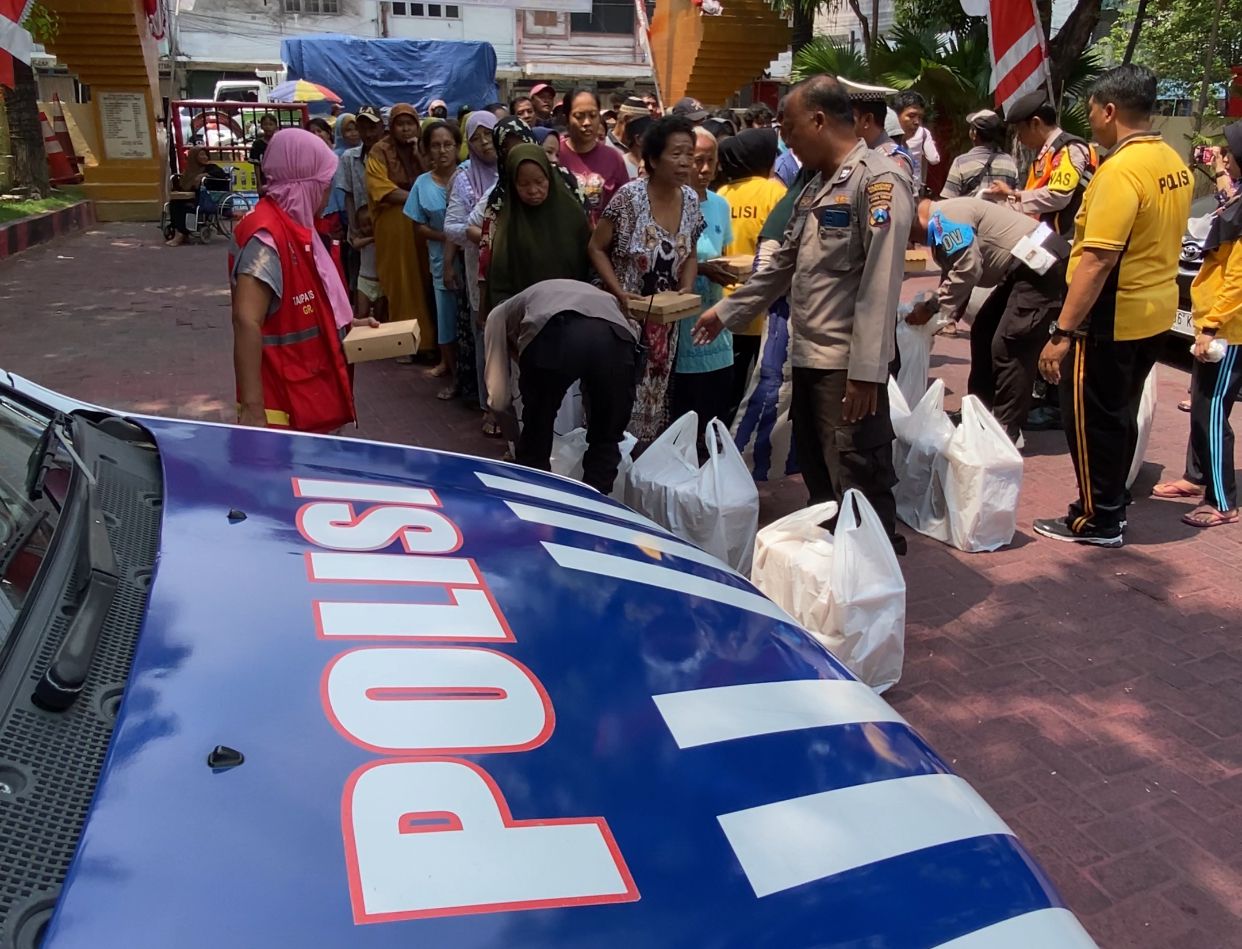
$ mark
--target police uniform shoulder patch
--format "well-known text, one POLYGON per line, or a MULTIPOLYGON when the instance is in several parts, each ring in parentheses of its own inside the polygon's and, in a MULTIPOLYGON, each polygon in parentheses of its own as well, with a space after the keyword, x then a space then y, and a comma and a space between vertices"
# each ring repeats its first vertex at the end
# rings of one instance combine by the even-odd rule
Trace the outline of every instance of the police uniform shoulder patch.
POLYGON ((891 208, 894 186, 892 182, 880 180, 874 180, 865 185, 865 193, 867 205, 868 224, 874 228, 883 228, 888 226, 891 221, 891 208))

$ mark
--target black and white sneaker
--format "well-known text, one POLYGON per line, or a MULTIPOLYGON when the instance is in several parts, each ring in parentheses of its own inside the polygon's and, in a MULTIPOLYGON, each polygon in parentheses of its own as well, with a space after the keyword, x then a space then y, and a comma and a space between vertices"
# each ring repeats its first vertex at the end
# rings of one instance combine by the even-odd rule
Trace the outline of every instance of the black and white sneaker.
POLYGON ((1123 527, 1119 526, 1110 530, 1088 524, 1080 534, 1072 531, 1064 518, 1035 519, 1032 527, 1036 533, 1047 538, 1059 541, 1114 548, 1123 546, 1123 527))

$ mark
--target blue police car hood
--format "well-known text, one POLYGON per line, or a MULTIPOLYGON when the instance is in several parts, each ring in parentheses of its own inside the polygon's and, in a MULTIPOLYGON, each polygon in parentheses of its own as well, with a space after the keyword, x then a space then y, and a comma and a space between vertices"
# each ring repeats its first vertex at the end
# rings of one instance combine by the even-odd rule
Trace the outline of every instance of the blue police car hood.
POLYGON ((479 459, 379 444, 145 419, 162 452, 166 490, 160 559, 112 747, 45 945, 49 949, 110 945, 200 947, 619 947, 1092 946, 1010 830, 898 715, 740 577, 620 506, 573 482, 479 459), (218 745, 242 756, 212 759, 218 745))

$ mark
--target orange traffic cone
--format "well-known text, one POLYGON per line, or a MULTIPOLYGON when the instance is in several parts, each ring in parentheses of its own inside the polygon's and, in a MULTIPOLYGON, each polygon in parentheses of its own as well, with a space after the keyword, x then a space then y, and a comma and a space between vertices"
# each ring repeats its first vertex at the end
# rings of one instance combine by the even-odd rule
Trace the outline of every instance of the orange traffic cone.
POLYGON ((68 157, 76 173, 81 173, 83 159, 75 154, 74 147, 68 129, 62 102, 58 94, 54 93, 52 99, 53 112, 52 123, 54 133, 64 152, 68 157))
POLYGON ((57 138, 44 112, 40 109, 40 121, 42 126, 46 153, 49 167, 49 178, 52 184, 58 185, 79 183, 83 180, 83 176, 75 172, 68 157, 57 138))

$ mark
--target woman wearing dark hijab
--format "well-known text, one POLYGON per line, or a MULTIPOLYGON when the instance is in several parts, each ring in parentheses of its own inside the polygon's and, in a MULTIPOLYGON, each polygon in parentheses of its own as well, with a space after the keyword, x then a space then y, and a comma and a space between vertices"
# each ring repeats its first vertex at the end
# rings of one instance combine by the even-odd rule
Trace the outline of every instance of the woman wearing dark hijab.
POLYGON ((535 283, 554 278, 585 280, 588 274, 587 245, 591 234, 585 211, 539 145, 522 142, 510 150, 503 164, 504 170, 498 185, 506 195, 494 221, 491 245, 481 267, 486 273, 479 287, 484 313, 535 283))
MULTIPOLYGON (((531 127, 517 117, 509 117, 498 122, 493 130, 493 140, 498 166, 502 171, 497 182, 489 192, 481 218, 480 255, 479 281, 485 281, 497 219, 506 201, 507 185, 504 170, 508 153, 517 146, 523 144, 538 145, 538 139, 531 127)), ((553 166, 554 172, 583 208, 584 202, 575 176, 559 166, 553 166)), ((481 309, 480 322, 485 320, 487 308, 481 309)))

